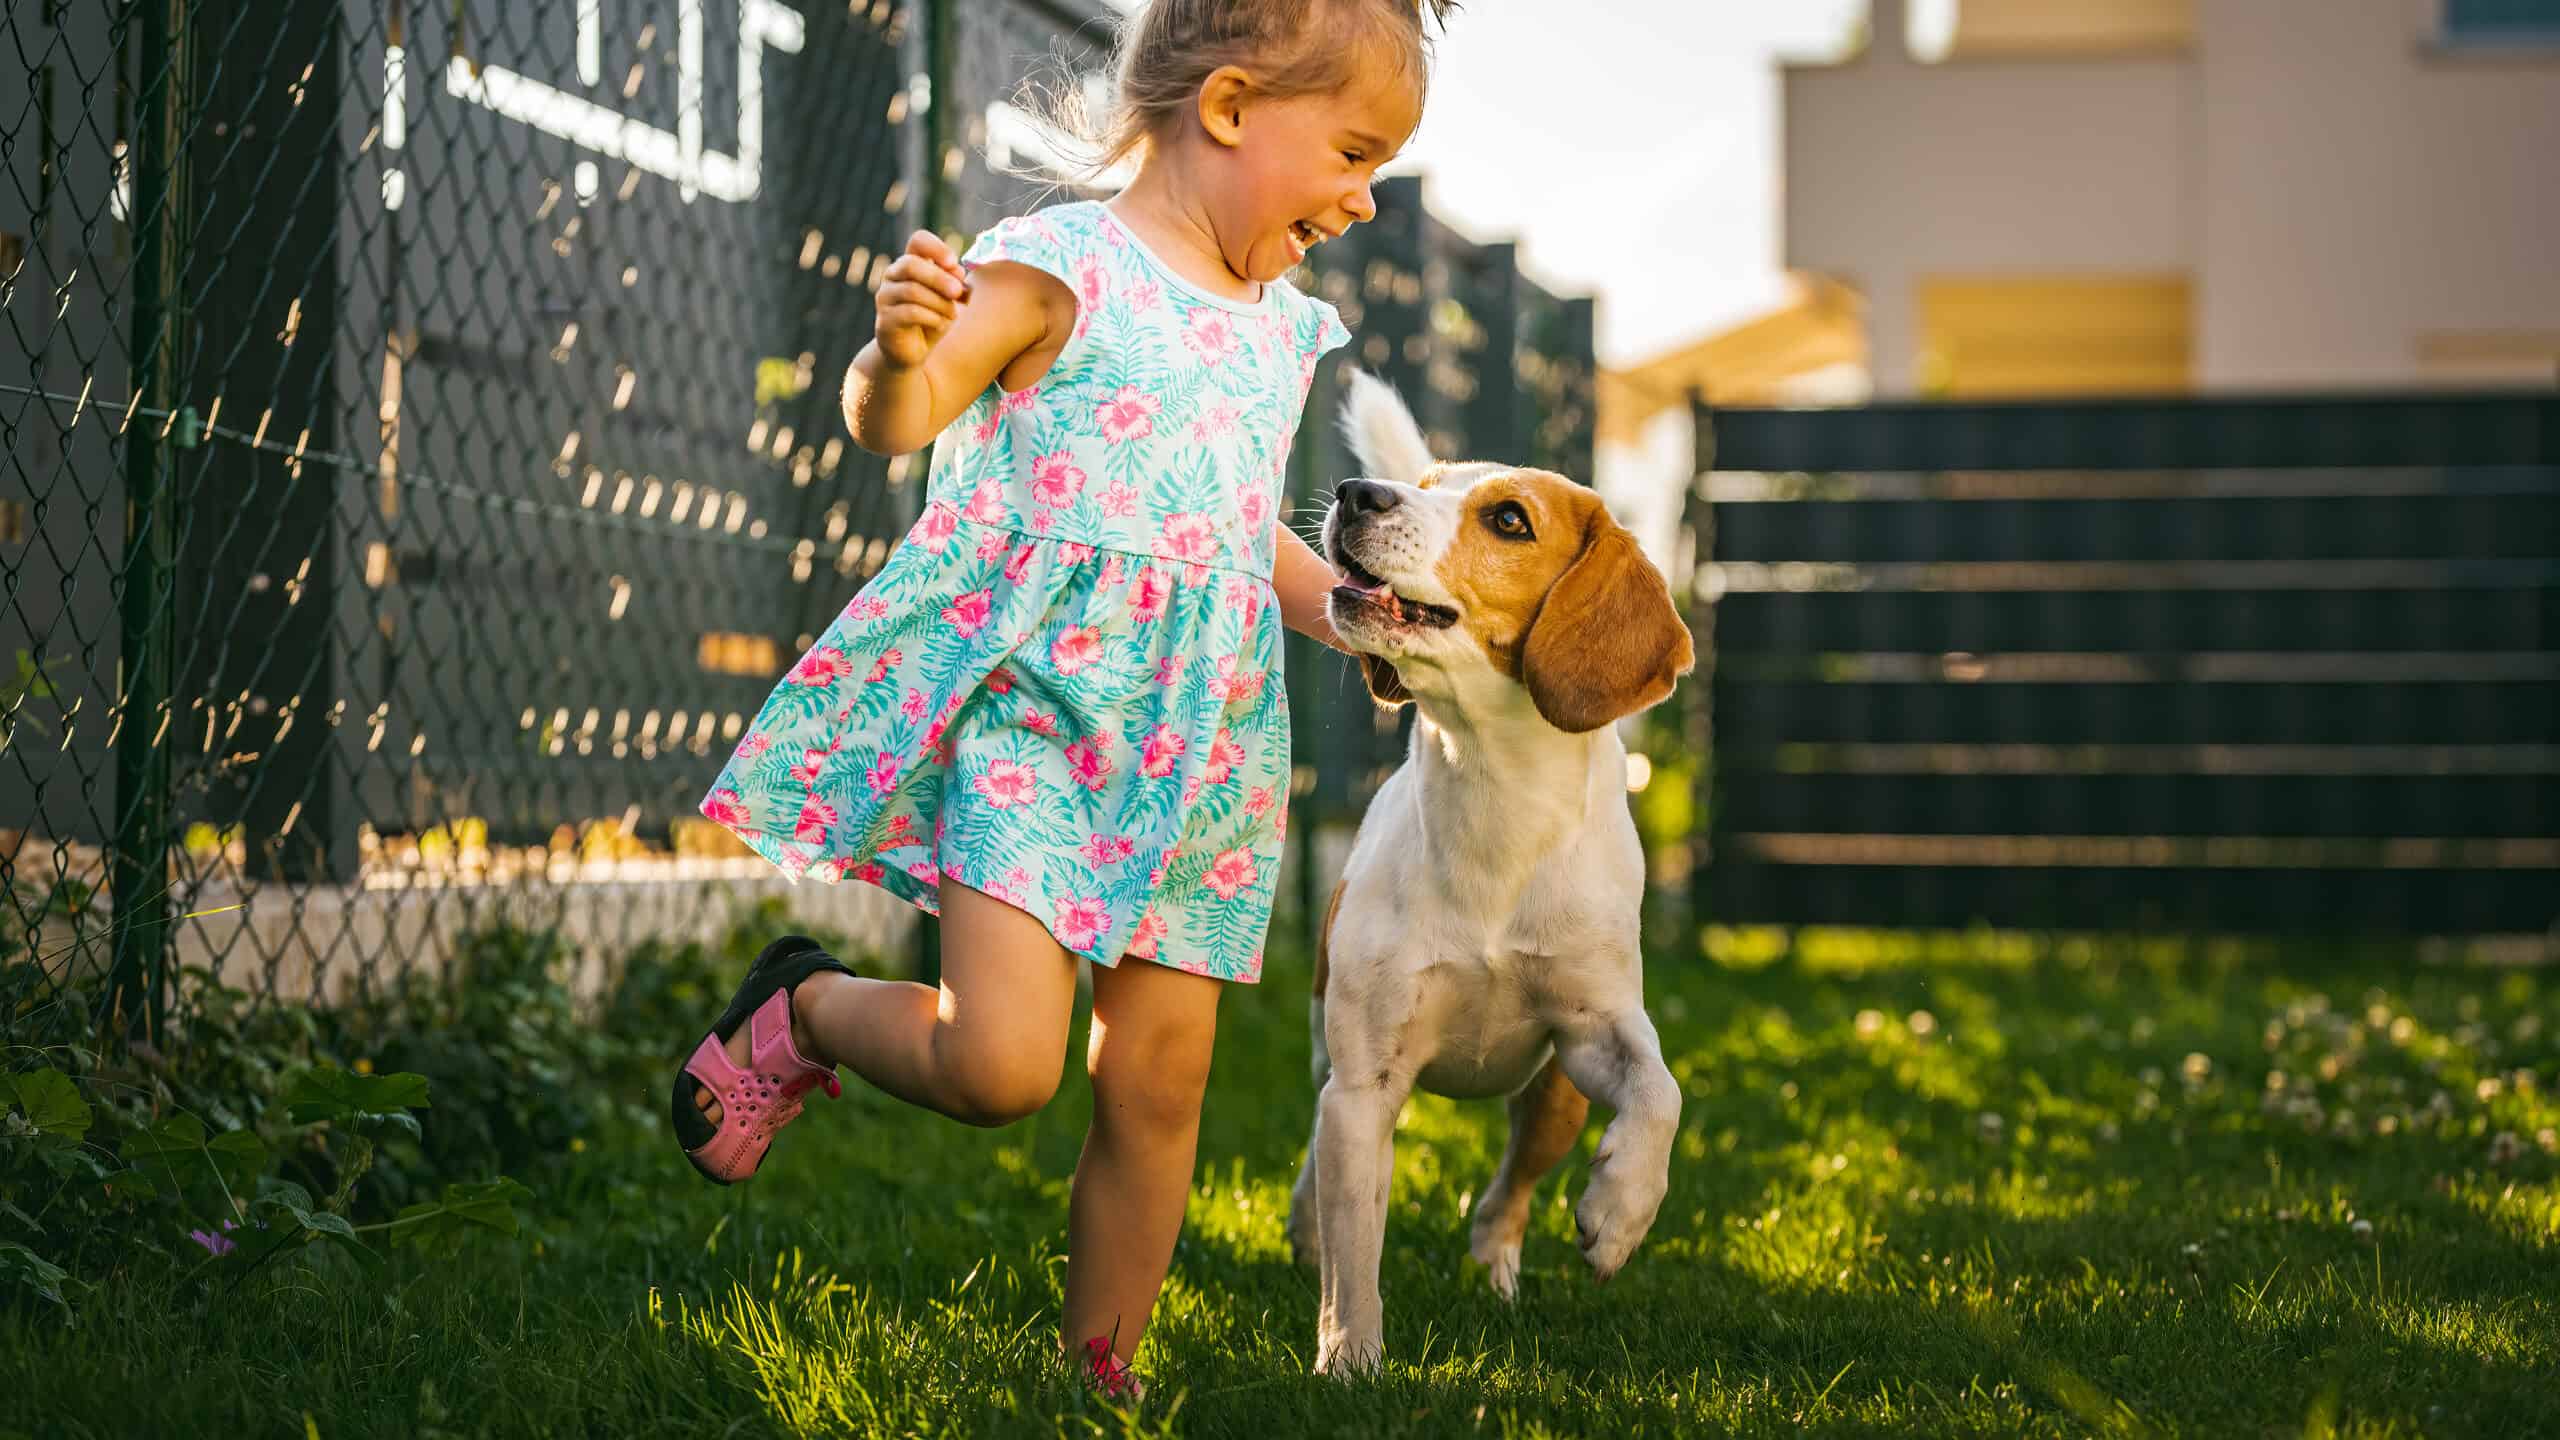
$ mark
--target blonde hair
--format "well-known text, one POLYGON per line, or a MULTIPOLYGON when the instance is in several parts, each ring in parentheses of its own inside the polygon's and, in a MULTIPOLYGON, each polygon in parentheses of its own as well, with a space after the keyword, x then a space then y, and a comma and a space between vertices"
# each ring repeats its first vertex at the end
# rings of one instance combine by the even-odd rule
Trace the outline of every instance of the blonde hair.
POLYGON ((1420 101, 1427 87, 1431 41, 1424 17, 1444 29, 1459 0, 1147 0, 1117 24, 1109 72, 1113 94, 1103 106, 1088 101, 1083 86, 1072 78, 1034 89, 1032 107, 1067 143, 1070 179, 1088 182, 1145 151, 1165 130, 1191 111, 1203 82, 1218 69, 1232 65, 1248 71, 1257 93, 1280 98, 1329 93, 1349 83, 1362 56, 1383 55, 1420 101))

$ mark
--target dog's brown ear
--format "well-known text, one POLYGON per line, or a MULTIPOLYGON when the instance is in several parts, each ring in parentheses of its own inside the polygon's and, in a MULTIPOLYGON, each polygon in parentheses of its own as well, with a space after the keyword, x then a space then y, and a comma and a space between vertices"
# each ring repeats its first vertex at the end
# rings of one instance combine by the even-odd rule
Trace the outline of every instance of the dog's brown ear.
POLYGON ((1521 677, 1542 717, 1567 733, 1587 733, 1661 701, 1694 665, 1693 644, 1659 571, 1646 559, 1632 535, 1594 504, 1582 552, 1549 590, 1523 644, 1521 677))
POLYGON ((1377 656, 1363 653, 1357 656, 1372 700, 1381 707, 1392 709, 1411 702, 1412 696, 1404 686, 1392 663, 1377 656))

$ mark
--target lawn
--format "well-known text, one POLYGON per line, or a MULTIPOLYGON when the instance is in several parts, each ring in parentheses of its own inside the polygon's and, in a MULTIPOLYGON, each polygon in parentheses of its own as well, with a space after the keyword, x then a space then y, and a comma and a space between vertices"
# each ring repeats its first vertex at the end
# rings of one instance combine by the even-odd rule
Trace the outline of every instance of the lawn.
POLYGON ((327 1252, 265 1268, 231 1291, 140 1264, 59 1313, 22 1307, 0 1318, 0 1433, 321 1435, 1185 1434, 1508 1435, 1724 1433, 2531 1435, 2560 1432, 2560 976, 2323 957, 2245 956, 1865 935, 1818 937, 1735 964, 1684 954, 1652 964, 1652 1009, 1687 1096, 1670 1197, 1646 1246, 1616 1283, 1595 1286, 1570 1243, 1581 1159, 1542 1193, 1516 1308, 1499 1303, 1463 1254, 1467 1207, 1500 1147, 1500 1107, 1418 1100, 1403 1120, 1384 1278, 1390 1366, 1383 1378, 1346 1385, 1309 1376, 1316 1291, 1282 1242, 1286 1191, 1308 1126, 1302 959, 1277 957, 1264 987, 1227 1005, 1189 1226, 1141 1364, 1151 1395, 1129 1418, 1050 1379, 1067 1186, 1088 1103, 1079 1083, 1022 1126, 971 1132, 855 1089, 787 1132, 762 1177, 731 1192, 695 1180, 662 1134, 634 1127, 586 1147, 522 1233, 434 1263, 403 1250, 374 1272, 327 1252))

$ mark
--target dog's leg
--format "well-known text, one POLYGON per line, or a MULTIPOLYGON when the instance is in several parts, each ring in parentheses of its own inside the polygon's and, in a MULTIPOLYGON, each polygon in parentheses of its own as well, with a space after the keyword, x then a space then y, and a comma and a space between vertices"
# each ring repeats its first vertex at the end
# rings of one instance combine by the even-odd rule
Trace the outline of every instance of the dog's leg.
MULTIPOLYGON (((1300 1265, 1313 1266, 1318 1262, 1319 1243, 1317 1141, 1312 1133, 1305 1157, 1292 1188, 1286 1233, 1294 1260, 1300 1265)), ((1319 994, 1310 1005, 1312 1068, 1314 1084, 1319 1100, 1331 1073, 1324 1032, 1324 1000, 1319 994)))
POLYGON ((1576 1212, 1580 1246, 1593 1269, 1604 1282, 1620 1269, 1649 1230, 1667 1190, 1669 1160, 1678 1129, 1680 1088, 1661 1058, 1657 1033, 1638 1003, 1616 1011, 1596 1013, 1590 1026, 1560 1037, 1558 1056, 1566 1073, 1580 1090, 1617 1111, 1595 1153, 1591 1177, 1576 1212))
POLYGON ((1315 1370, 1322 1375, 1373 1372, 1383 1361, 1383 1335, 1379 1272, 1393 1162, 1393 1127, 1411 1081, 1372 1070, 1358 1076, 1336 1068, 1319 1098, 1316 1147, 1320 1303, 1315 1370))
POLYGON ((1497 1171, 1475 1208, 1470 1237, 1470 1254, 1490 1268, 1492 1286, 1506 1302, 1515 1298, 1522 1245, 1537 1184, 1570 1152, 1578 1140, 1588 1115, 1588 1100, 1567 1077, 1560 1062, 1552 1058, 1508 1104, 1510 1127, 1506 1148, 1497 1171))

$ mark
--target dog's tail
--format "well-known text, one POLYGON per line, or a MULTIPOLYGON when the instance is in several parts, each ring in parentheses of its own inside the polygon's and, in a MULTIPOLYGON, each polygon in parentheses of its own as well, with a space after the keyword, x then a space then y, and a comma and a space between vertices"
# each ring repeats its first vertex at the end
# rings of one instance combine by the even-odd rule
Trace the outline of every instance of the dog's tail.
POLYGON ((1394 388, 1382 379, 1347 365, 1343 371, 1344 396, 1341 409, 1341 428, 1365 476, 1416 485, 1434 461, 1420 427, 1394 388))

